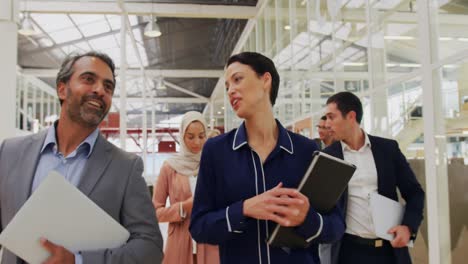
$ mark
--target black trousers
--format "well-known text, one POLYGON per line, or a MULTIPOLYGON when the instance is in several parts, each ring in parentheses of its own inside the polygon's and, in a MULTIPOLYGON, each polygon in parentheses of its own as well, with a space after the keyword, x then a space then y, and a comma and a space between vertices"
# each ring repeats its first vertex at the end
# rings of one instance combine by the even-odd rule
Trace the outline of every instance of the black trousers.
POLYGON ((341 246, 339 254, 339 264, 395 264, 396 262, 392 246, 388 241, 384 240, 384 241, 381 247, 376 247, 372 245, 366 245, 362 243, 358 243, 355 239, 350 239, 350 235, 345 234, 341 242, 341 246))

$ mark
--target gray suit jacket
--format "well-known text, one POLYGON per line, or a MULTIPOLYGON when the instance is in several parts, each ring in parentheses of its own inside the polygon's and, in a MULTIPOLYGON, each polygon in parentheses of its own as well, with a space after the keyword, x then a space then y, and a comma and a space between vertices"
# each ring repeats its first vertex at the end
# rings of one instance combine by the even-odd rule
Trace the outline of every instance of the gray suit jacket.
MULTIPOLYGON (((86 164, 78 189, 82 192, 130 232, 130 238, 122 247, 89 252, 81 252, 84 263, 119 263, 123 264, 138 263, 161 263, 163 254, 162 249, 163 242, 150 196, 145 182, 142 176, 143 166, 142 160, 138 156, 123 151, 108 142, 103 136, 99 134, 93 150, 86 164)), ((5 140, 0 146, 0 231, 3 230, 26 201, 30 195, 30 191, 40 152, 47 132, 43 131, 33 135, 5 140)), ((13 264, 22 263, 23 261, 4 248, 2 264, 13 264)), ((31 219, 31 225, 35 221, 31 219)))

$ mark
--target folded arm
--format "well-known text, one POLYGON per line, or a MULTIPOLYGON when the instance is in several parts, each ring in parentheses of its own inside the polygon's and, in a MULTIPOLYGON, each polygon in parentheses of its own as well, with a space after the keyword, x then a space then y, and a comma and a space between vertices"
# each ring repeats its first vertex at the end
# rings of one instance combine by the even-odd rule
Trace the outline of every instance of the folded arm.
POLYGON ((154 188, 153 192, 153 196, 152 200, 156 213, 159 222, 180 222, 184 220, 181 214, 181 210, 182 202, 172 204, 168 207, 166 207, 166 201, 169 195, 170 185, 172 181, 170 179, 175 173, 170 166, 165 163, 161 168, 159 176, 154 188))

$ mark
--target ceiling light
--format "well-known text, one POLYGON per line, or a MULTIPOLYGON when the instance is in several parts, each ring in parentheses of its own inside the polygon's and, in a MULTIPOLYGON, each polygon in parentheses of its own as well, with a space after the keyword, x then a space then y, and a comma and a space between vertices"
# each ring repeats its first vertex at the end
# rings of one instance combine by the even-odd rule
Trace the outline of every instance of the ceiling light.
POLYGON ((148 37, 158 37, 162 35, 162 33, 157 23, 157 21, 156 17, 151 16, 151 19, 146 26, 144 31, 144 35, 148 37))
POLYGON ((462 37, 460 37, 456 39, 459 41, 466 42, 468 42, 468 38, 462 37))
POLYGON ((443 68, 454 69, 452 68, 456 68, 459 66, 455 64, 446 64, 448 65, 444 65, 443 68))
POLYGON ((223 113, 220 111, 217 112, 218 116, 219 115, 223 113))
POLYGON ((284 28, 286 30, 290 30, 291 28, 291 26, 289 25, 285 25, 284 28))
POLYGON ((19 30, 18 31, 21 35, 30 36, 35 35, 41 33, 37 30, 36 30, 34 26, 31 18, 29 13, 26 13, 21 23, 21 26, 19 30))
POLYGON ((416 68, 421 66, 420 64, 412 63, 402 63, 398 65, 401 67, 414 68, 416 68))
POLYGON ((166 113, 169 112, 169 107, 168 103, 165 103, 162 108, 162 112, 166 113))
POLYGON ((439 40, 442 41, 447 41, 454 40, 454 38, 450 37, 439 37, 439 40))
POLYGON ((388 35, 390 36, 384 36, 384 39, 389 40, 411 40, 415 38, 411 36, 392 36, 388 35))
POLYGON ((166 90, 167 88, 165 85, 164 79, 161 77, 158 82, 157 89, 160 90, 166 90))
POLYGON ((345 66, 363 66, 367 64, 364 62, 343 62, 342 65, 345 66))

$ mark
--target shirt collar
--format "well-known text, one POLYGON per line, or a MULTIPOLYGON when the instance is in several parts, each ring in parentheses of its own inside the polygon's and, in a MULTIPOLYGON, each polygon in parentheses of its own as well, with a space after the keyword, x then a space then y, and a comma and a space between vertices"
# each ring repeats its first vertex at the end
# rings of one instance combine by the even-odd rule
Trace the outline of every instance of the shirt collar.
MULTIPOLYGON (((365 142, 364 144, 358 151, 362 150, 364 147, 368 147, 371 148, 371 143, 367 134, 367 133, 364 132, 365 138, 365 142)), ((353 151, 345 142, 341 141, 340 141, 342 149, 343 152, 348 151, 353 151)))
MULTIPOLYGON (((50 145, 53 145, 54 149, 55 152, 59 150, 56 149, 57 145, 56 134, 56 129, 58 122, 58 121, 48 128, 47 134, 41 150, 41 154, 43 153, 46 148, 50 145)), ((84 141, 80 143, 78 147, 76 148, 77 150, 82 146, 86 145, 88 146, 86 155, 88 157, 92 152, 96 141, 99 134, 99 131, 97 127, 84 141)))
MULTIPOLYGON (((288 132, 282 125, 278 120, 276 120, 278 127, 279 130, 277 146, 278 146, 282 149, 290 154, 294 154, 293 144, 290 136, 288 132)), ((236 131, 234 137, 232 148, 233 150, 237 150, 248 143, 247 141, 247 137, 245 125, 245 122, 243 122, 236 131)))

